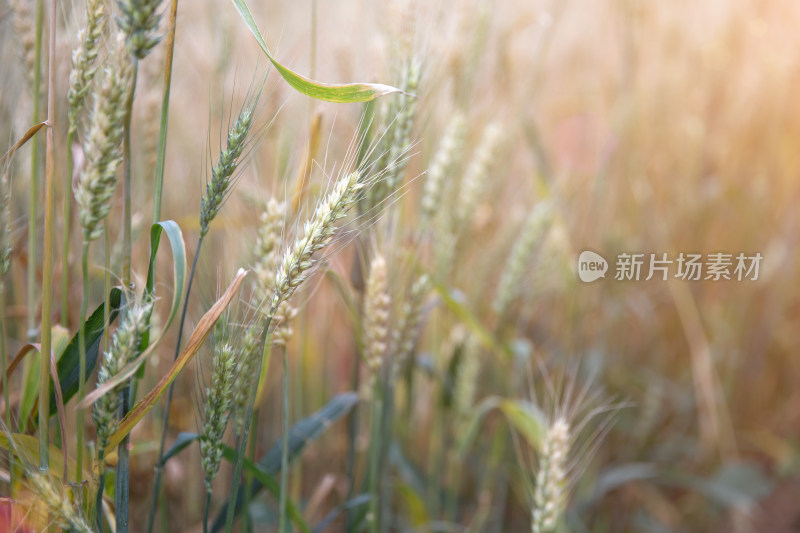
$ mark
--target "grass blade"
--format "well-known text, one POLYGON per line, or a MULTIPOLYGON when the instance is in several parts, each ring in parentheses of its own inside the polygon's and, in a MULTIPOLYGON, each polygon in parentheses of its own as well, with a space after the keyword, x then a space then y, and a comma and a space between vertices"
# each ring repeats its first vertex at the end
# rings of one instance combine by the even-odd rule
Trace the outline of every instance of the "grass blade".
POLYGON ((37 124, 28 129, 24 135, 13 145, 9 149, 0 159, 0 165, 4 164, 8 160, 12 157, 14 153, 36 134, 41 128, 47 125, 46 121, 37 124))
MULTIPOLYGON (((289 461, 297 457, 308 443, 316 439, 329 427, 335 422, 350 412, 358 402, 358 395, 352 392, 336 395, 322 408, 310 416, 298 422, 290 429, 288 440, 289 461)), ((258 462, 257 467, 258 471, 271 476, 280 470, 282 450, 282 439, 278 437, 278 440, 258 462)), ((212 528, 212 532, 218 532, 224 527, 228 505, 226 504, 217 515, 212 528)), ((234 510, 234 515, 237 516, 243 511, 244 490, 241 486, 236 497, 237 504, 234 510)), ((271 492, 273 491, 256 476, 252 484, 251 496, 259 492, 262 488, 267 487, 271 492)), ((276 484, 276 492, 280 492, 276 484)))
MULTIPOLYGON (((79 342, 77 331, 70 341, 57 364, 57 372, 64 403, 68 403, 78 391, 79 379, 79 342)), ((87 344, 86 363, 86 376, 91 375, 97 363, 100 343, 104 327, 104 302, 99 305, 83 325, 86 335, 87 344)), ((112 324, 118 315, 122 299, 122 290, 116 287, 111 290, 108 299, 109 307, 109 320, 112 324)), ((50 416, 54 415, 56 411, 56 400, 54 392, 50 398, 50 416)))
POLYGON ((384 95, 403 91, 390 85, 363 83, 337 84, 329 84, 316 81, 296 73, 276 60, 268 49, 267 45, 256 24, 251 13, 244 0, 231 0, 268 59, 273 65, 281 76, 297 91, 313 98, 338 103, 352 103, 369 101, 384 95))
MULTIPOLYGON (((249 459, 245 458, 243 463, 244 469, 253 475, 273 496, 277 500, 279 496, 279 484, 272 476, 261 468, 255 463, 249 459)), ((179 454, 193 443, 199 439, 199 435, 194 433, 186 432, 182 432, 178 436, 172 446, 165 453, 163 457, 164 463, 171 458, 179 454)), ((298 528, 304 533, 311 533, 311 530, 304 520, 301 514, 290 499, 287 503, 288 514, 298 528)), ((223 449, 223 457, 230 462, 235 462, 236 451, 226 445, 223 449)))

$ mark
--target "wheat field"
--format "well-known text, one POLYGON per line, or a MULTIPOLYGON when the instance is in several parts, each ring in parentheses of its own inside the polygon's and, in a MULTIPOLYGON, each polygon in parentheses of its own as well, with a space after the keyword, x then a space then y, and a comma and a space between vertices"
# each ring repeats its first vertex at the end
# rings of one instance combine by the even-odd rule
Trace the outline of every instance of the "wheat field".
POLYGON ((800 522, 800 419, 798 202, 800 198, 800 6, 788 0, 556 1, 541 0, 371 1, 0 0, 0 367, 0 531, 314 532, 791 533, 800 522))

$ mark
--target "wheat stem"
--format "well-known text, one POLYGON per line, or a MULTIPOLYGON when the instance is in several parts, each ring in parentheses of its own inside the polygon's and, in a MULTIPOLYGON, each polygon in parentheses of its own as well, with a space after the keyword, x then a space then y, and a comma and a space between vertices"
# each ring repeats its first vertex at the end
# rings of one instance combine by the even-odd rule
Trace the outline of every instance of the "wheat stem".
MULTIPOLYGON (((82 401, 85 395, 86 365, 86 337, 85 326, 87 311, 89 294, 89 282, 88 261, 89 241, 83 240, 81 259, 83 292, 80 310, 78 335, 79 343, 79 380, 78 395, 79 401, 82 401)), ((77 431, 76 477, 76 482, 80 481, 83 463, 83 445, 84 409, 77 409, 77 421, 76 425, 77 431)))
POLYGON ((278 533, 285 533, 287 524, 288 479, 288 456, 289 434, 289 422, 290 408, 289 404, 290 382, 288 355, 288 351, 285 346, 280 346, 282 353, 283 379, 282 380, 282 439, 281 462, 281 471, 279 505, 279 510, 278 533))
MULTIPOLYGON (((3 285, 3 279, 0 278, 0 363, 3 369, 2 374, 3 395, 5 411, 5 422, 7 431, 11 431, 11 411, 9 391, 7 375, 7 347, 6 341, 5 318, 6 305, 5 298, 5 289, 3 285)), ((14 484, 15 480, 14 471, 14 453, 9 453, 9 497, 14 498, 14 484)), ((5 273, 1 273, 3 278, 5 273)))
POLYGON ((42 335, 40 365, 39 411, 39 435, 40 471, 45 472, 49 471, 49 409, 50 379, 52 292, 54 219, 55 215, 54 196, 55 149, 54 143, 55 99, 55 74, 56 0, 51 0, 49 41, 47 118, 48 124, 46 135, 45 184, 45 217, 42 286, 42 335))
MULTIPOLYGON (((68 129, 66 145, 66 172, 64 178, 63 224, 62 243, 62 255, 61 259, 62 265, 61 290, 61 325, 67 328, 68 324, 69 292, 69 261, 71 210, 71 188, 73 168, 73 162, 71 148, 74 132, 68 129)), ((82 321, 79 326, 82 327, 82 321)))
MULTIPOLYGON (((27 282, 27 338, 32 343, 36 338, 36 295, 37 273, 36 269, 38 212, 39 202, 38 196, 39 174, 39 141, 34 137, 31 146, 31 165, 28 222, 28 243, 27 282)), ((36 0, 35 15, 34 73, 33 88, 33 112, 32 123, 37 124, 41 122, 41 100, 40 96, 41 76, 41 61, 42 57, 41 44, 43 25, 43 0, 36 0)))
MULTIPOLYGON (((178 0, 171 0, 169 19, 169 27, 167 38, 164 71, 164 81, 159 129, 158 152, 156 165, 152 224, 157 223, 161 218, 161 211, 166 151, 168 122, 168 115, 171 87, 173 57, 175 40, 178 0)), ((152 533, 153 518, 148 518, 148 533, 152 533)))

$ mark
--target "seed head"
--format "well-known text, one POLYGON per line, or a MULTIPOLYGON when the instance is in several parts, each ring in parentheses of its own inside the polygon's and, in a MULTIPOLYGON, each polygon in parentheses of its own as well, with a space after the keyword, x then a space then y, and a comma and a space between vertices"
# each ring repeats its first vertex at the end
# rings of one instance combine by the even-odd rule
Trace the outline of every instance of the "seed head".
POLYGON ((369 370, 374 374, 380 369, 388 347, 388 337, 391 300, 388 289, 388 275, 386 261, 382 255, 376 254, 371 263, 364 302, 363 333, 363 341, 364 359, 369 370))
POLYGON ((32 472, 28 478, 34 493, 42 500, 54 524, 64 531, 80 533, 92 533, 92 529, 88 524, 85 519, 72 504, 69 496, 62 487, 58 486, 56 481, 50 478, 47 474, 40 472, 32 472))
POLYGON ((454 226, 463 229, 472 218, 483 194, 487 181, 490 168, 495 158, 497 149, 501 140, 501 128, 499 123, 492 122, 484 130, 480 142, 463 178, 461 185, 461 190, 456 208, 454 226))
POLYGON ((436 214, 439 208, 446 180, 453 177, 452 172, 462 150, 465 139, 466 129, 466 121, 462 113, 458 112, 450 120, 440 143, 439 147, 426 175, 422 197, 422 207, 423 213, 428 219, 432 219, 436 214))
POLYGON ((307 278, 314 263, 312 255, 330 243, 336 231, 336 223, 344 217, 357 200, 362 190, 367 183, 361 180, 359 171, 354 171, 338 181, 331 192, 320 202, 311 218, 306 223, 302 234, 283 255, 277 270, 275 288, 269 308, 271 313, 277 310, 279 304, 291 297, 298 286, 307 278))
MULTIPOLYGON (((97 383, 101 385, 115 376, 130 362, 138 355, 139 345, 143 334, 147 326, 153 305, 152 299, 146 298, 141 301, 133 301, 124 311, 124 315, 112 339, 109 351, 104 353, 98 374, 97 383)), ((128 383, 122 383, 104 395, 95 402, 92 415, 97 431, 99 450, 103 449, 111 434, 116 430, 119 401, 118 393, 126 387, 128 383)))
POLYGON ((130 82, 131 68, 127 55, 119 48, 111 57, 104 71, 104 77, 100 86, 94 96, 94 105, 90 120, 90 131, 84 146, 87 162, 74 190, 75 198, 80 210, 79 216, 82 227, 85 241, 91 241, 103 234, 98 226, 107 215, 110 209, 110 202, 116 186, 116 172, 122 160, 122 143, 124 130, 125 102, 130 82))
POLYGON ((208 493, 212 490, 212 483, 218 472, 223 452, 223 439, 233 404, 233 389, 236 378, 237 360, 237 354, 230 343, 219 343, 215 345, 212 357, 212 371, 210 385, 206 388, 205 405, 205 420, 203 426, 203 433, 200 439, 200 450, 205 477, 205 483, 208 493))
POLYGON ((253 121, 253 110, 247 106, 240 114, 227 136, 227 144, 225 149, 220 153, 217 165, 212 170, 212 176, 206 187, 206 192, 202 199, 200 220, 201 236, 205 236, 208 232, 210 223, 216 216, 227 195, 242 154, 247 143, 247 137, 253 121))
POLYGON ((116 19, 121 30, 126 36, 127 46, 130 54, 139 59, 143 59, 160 40, 160 36, 156 35, 160 19, 159 8, 162 0, 117 0, 121 15, 116 19))
POLYGON ((545 201, 537 204, 531 211, 509 255, 502 273, 497 292, 493 305, 493 309, 498 316, 503 315, 511 302, 518 293, 532 256, 540 243, 552 220, 550 203, 545 201))
POLYGON ((69 107, 68 111, 69 127, 70 132, 76 131, 77 127, 78 116, 83 108, 83 104, 97 70, 96 61, 101 46, 101 42, 107 19, 105 8, 105 2, 101 0, 86 0, 86 26, 79 31, 78 36, 79 46, 73 50, 71 62, 71 70, 69 79, 68 100, 69 107))
POLYGON ((532 511, 532 533, 545 533, 554 531, 566 503, 567 483, 567 460, 570 448, 570 429, 569 424, 565 418, 559 417, 552 422, 545 436, 535 483, 534 504, 532 511))

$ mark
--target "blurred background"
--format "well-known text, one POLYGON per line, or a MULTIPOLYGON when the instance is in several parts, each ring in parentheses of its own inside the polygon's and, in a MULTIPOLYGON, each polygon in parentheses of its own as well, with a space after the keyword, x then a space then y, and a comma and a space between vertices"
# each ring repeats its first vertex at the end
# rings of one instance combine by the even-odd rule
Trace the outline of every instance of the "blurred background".
MULTIPOLYGON (((353 273, 366 248, 375 247, 387 254, 394 293, 402 294, 420 267, 435 279, 414 347, 414 388, 398 385, 395 439, 390 467, 392 531, 530 531, 529 467, 512 445, 512 427, 494 411, 476 422, 481 430, 461 455, 447 453, 465 438, 463 427, 450 420, 449 381, 465 338, 485 335, 472 406, 494 396, 539 401, 526 382, 562 378, 592 384, 612 411, 607 430, 584 436, 561 530, 576 532, 800 532, 800 301, 798 257, 800 182, 800 4, 791 1, 717 0, 655 2, 642 0, 379 2, 364 0, 258 1, 248 3, 269 45, 282 62, 321 81, 402 83, 403 69, 397 57, 409 52, 423 63, 404 183, 378 221, 359 241, 346 234, 313 281, 296 298, 300 311, 288 349, 292 367, 292 420, 311 415, 335 393, 350 390, 357 336, 345 295, 358 298, 358 275, 353 273), (464 149, 447 174, 435 211, 451 209, 489 123, 499 126, 499 144, 461 238, 450 242, 424 214, 425 181, 452 117, 462 114, 464 149), (757 281, 614 280, 614 258, 621 253, 762 254, 757 281), (493 306, 508 259, 532 210, 543 201, 550 205, 548 224, 521 267, 506 311, 499 317, 493 306), (582 284, 576 272, 578 254, 589 248, 611 262, 605 279, 582 284), (443 488, 449 503, 440 507, 428 498, 431 483, 443 488), (447 459, 436 469, 438 439, 447 459)), ((365 112, 362 105, 320 103, 293 92, 275 72, 268 73, 259 108, 262 135, 203 249, 189 314, 189 325, 197 322, 239 266, 250 266, 260 210, 269 197, 289 198, 305 175, 310 206, 337 173, 365 112)), ((225 2, 182 2, 178 14, 163 213, 181 224, 192 257, 200 199, 210 165, 249 87, 263 79, 269 65, 231 3, 225 2)), ((144 284, 164 47, 159 47, 141 64, 134 123, 135 271, 144 284)), ((313 524, 348 498, 348 422, 338 422, 308 448, 292 469, 292 496, 313 524)), ((24 4, 0 2, 2 120, 18 137, 29 125, 24 4)), ((173 532, 199 528, 204 490, 196 447, 166 465, 167 524, 173 532)), ((12 197, 15 245, 7 321, 12 353, 24 342, 25 179, 18 179, 12 197)), ((135 429, 132 439, 132 506, 149 506, 161 414, 155 412, 135 429)), ((197 431, 197 398, 208 357, 203 354, 178 380, 168 443, 181 431, 197 431)), ((268 376, 256 456, 262 456, 280 434, 280 367, 275 360, 268 376)), ((59 35, 60 88, 65 88, 83 4, 65 5, 59 35)), ((271 531, 275 502, 263 495, 250 505, 255 530, 271 531)), ((364 405, 355 441, 357 479, 369 437, 364 405)), ((398 95, 389 95, 374 106, 377 135, 392 122, 385 110, 398 95)), ((169 349, 152 360, 144 391, 168 368, 169 349)), ((102 249, 98 245, 92 275, 98 295, 102 284, 102 249)), ((15 174, 24 177, 28 157, 20 157, 15 174)), ((219 486, 230 482, 228 465, 223 466, 219 486)), ((171 279, 166 260, 162 280, 171 279)))

